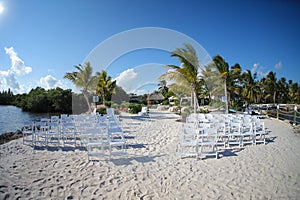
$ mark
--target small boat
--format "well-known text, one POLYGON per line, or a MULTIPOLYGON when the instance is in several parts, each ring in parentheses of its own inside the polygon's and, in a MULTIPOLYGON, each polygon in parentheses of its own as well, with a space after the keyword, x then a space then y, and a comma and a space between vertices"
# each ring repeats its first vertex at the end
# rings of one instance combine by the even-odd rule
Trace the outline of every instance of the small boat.
POLYGON ((236 110, 232 109, 229 109, 229 113, 236 113, 236 110))

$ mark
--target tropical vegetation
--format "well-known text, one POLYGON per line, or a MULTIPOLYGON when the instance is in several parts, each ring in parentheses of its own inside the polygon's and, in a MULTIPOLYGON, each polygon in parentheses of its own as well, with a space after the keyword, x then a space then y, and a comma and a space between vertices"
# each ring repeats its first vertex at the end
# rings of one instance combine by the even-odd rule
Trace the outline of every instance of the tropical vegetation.
POLYGON ((23 111, 27 111, 41 113, 72 113, 72 93, 71 89, 64 90, 58 87, 54 89, 45 90, 44 88, 38 87, 32 90, 27 94, 20 94, 14 95, 10 90, 6 91, 0 92, 0 105, 14 105, 18 107, 22 108, 23 111), (9 100, 10 102, 6 101, 9 100))
POLYGON ((191 91, 194 101, 194 112, 199 105, 198 101, 202 99, 205 103, 208 98, 211 105, 213 101, 218 98, 223 100, 225 104, 225 110, 227 113, 229 108, 237 109, 241 109, 243 105, 263 103, 281 103, 300 104, 300 86, 298 83, 291 80, 288 81, 283 77, 277 80, 276 73, 270 71, 266 76, 259 80, 257 78, 257 74, 248 69, 248 70, 243 71, 241 66, 237 63, 230 67, 230 66, 221 55, 217 55, 213 58, 211 63, 201 69, 195 51, 192 46, 185 44, 183 48, 176 49, 174 52, 171 52, 171 56, 177 56, 182 66, 168 65, 166 66, 171 69, 160 77, 160 81, 168 81, 172 82, 168 86, 169 90, 179 97, 189 96, 191 91))
POLYGON ((197 57, 195 49, 190 45, 185 43, 184 48, 177 48, 175 51, 171 52, 171 56, 176 57, 177 57, 181 64, 181 66, 172 65, 172 64, 167 65, 167 67, 171 69, 160 77, 161 81, 165 80, 167 79, 171 81, 175 81, 170 87, 173 92, 176 93, 183 93, 183 94, 187 91, 191 91, 191 98, 193 101, 194 112, 196 113, 197 105, 198 105, 197 90, 198 79, 199 69, 199 64, 198 57, 197 57))
POLYGON ((104 105, 106 100, 111 101, 111 98, 114 93, 115 95, 116 89, 116 80, 113 80, 112 77, 108 76, 108 74, 106 71, 102 70, 101 72, 97 74, 98 80, 96 91, 96 94, 100 96, 101 96, 102 103, 103 103, 104 105))
MULTIPOLYGON (((300 86, 298 82, 294 82, 283 77, 280 78, 276 77, 276 73, 271 71, 265 76, 258 80, 258 74, 248 69, 244 70, 238 63, 230 66, 221 55, 216 55, 209 64, 200 68, 200 64, 194 48, 190 44, 185 44, 182 48, 178 48, 171 52, 171 56, 177 58, 181 64, 180 66, 169 64, 165 66, 170 70, 166 73, 161 75, 156 93, 162 94, 165 98, 162 103, 168 105, 170 96, 176 99, 177 104, 181 103, 180 98, 187 98, 191 99, 191 106, 195 112, 201 110, 199 103, 207 105, 223 105, 227 113, 230 108, 237 109, 241 109, 243 105, 267 103, 281 103, 300 104, 300 86)), ((143 95, 127 94, 108 73, 104 71, 93 73, 93 68, 89 62, 82 65, 75 65, 76 72, 67 72, 64 77, 72 82, 81 92, 80 95, 69 89, 65 90, 60 88, 46 90, 40 87, 33 89, 27 94, 20 94, 14 95, 10 89, 0 92, 0 105, 15 105, 22 108, 24 111, 39 112, 48 112, 73 113, 72 103, 79 102, 76 109, 78 113, 87 112, 91 112, 93 107, 97 104, 118 107, 116 106, 131 108, 131 112, 136 112, 141 109, 141 105, 148 105, 148 94, 143 95), (93 102, 93 96, 99 96, 99 102, 93 102)))
POLYGON ((63 77, 67 79, 68 79, 73 82, 73 83, 77 88, 81 90, 82 94, 83 94, 88 107, 88 112, 91 112, 91 106, 89 98, 90 94, 94 92, 95 88, 95 85, 97 80, 97 76, 93 75, 93 69, 90 63, 88 62, 86 62, 83 66, 79 64, 80 65, 73 66, 78 70, 74 72, 69 72, 63 77))

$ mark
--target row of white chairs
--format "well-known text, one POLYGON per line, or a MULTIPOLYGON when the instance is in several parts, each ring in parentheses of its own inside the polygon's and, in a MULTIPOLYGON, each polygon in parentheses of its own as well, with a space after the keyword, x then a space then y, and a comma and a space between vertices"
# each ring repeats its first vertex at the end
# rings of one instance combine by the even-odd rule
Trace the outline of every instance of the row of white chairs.
POLYGON ((96 114, 69 115, 53 116, 49 118, 43 118, 37 122, 25 122, 23 130, 23 143, 29 143, 35 147, 41 145, 46 147, 55 146, 64 146, 62 147, 70 146, 75 147, 82 146, 87 148, 89 161, 92 157, 105 155, 108 150, 110 159, 114 153, 114 150, 125 152, 126 142, 123 131, 121 122, 118 116, 111 113, 108 114, 103 116, 96 114))
POLYGON ((198 160, 199 156, 202 158, 208 156, 215 156, 217 159, 220 146, 224 148, 241 147, 248 144, 255 145, 261 143, 266 144, 266 136, 267 132, 265 128, 264 123, 258 118, 254 116, 247 115, 243 115, 209 114, 208 115, 202 114, 193 114, 188 116, 186 120, 182 127, 181 154, 182 157, 186 157, 195 156, 198 160))

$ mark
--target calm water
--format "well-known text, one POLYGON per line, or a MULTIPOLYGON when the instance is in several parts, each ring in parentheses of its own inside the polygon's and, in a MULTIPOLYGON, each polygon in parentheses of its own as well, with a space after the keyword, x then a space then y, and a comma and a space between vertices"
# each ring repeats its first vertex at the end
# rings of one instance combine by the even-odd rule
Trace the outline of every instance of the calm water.
POLYGON ((32 114, 34 113, 23 112, 20 108, 13 106, 4 106, 0 105, 0 134, 7 132, 13 132, 19 130, 23 127, 23 123, 26 121, 36 121, 43 117, 49 117, 49 114, 32 114))

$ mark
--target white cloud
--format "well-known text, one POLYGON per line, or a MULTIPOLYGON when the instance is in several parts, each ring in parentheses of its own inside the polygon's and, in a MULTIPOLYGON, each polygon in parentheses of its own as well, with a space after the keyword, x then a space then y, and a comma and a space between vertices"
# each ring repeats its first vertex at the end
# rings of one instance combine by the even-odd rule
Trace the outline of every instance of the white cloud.
POLYGON ((254 63, 252 68, 251 71, 252 74, 257 73, 258 76, 265 77, 268 73, 269 72, 264 72, 265 67, 262 66, 258 63, 254 63))
POLYGON ((124 71, 117 77, 114 79, 116 80, 118 85, 122 87, 125 91, 129 93, 133 91, 136 87, 135 83, 134 85, 134 80, 138 75, 138 73, 133 70, 135 69, 128 69, 124 71))
POLYGON ((17 55, 13 47, 8 48, 4 48, 6 54, 10 57, 11 63, 11 65, 9 69, 5 71, 0 70, 0 89, 3 90, 8 90, 9 88, 15 93, 22 93, 27 91, 23 91, 26 87, 20 84, 17 78, 18 76, 22 76, 26 74, 28 74, 32 72, 32 68, 25 65, 24 61, 19 57, 17 55))
POLYGON ((282 64, 281 60, 279 63, 275 64, 274 68, 277 69, 281 69, 283 65, 282 64))
POLYGON ((20 86, 14 74, 9 70, 7 71, 0 71, 0 90, 8 90, 9 87, 13 92, 19 92, 20 88, 20 86))
POLYGON ((149 91, 144 89, 140 90, 135 90, 134 93, 138 95, 141 95, 149 93, 149 91))
POLYGON ((17 54, 14 49, 13 47, 7 48, 6 47, 4 48, 7 55, 9 55, 9 56, 11 60, 11 71, 15 72, 18 75, 24 75, 29 73, 32 72, 32 68, 28 66, 25 66, 25 64, 23 60, 17 56, 17 54))
POLYGON ((258 63, 254 63, 253 66, 253 68, 251 70, 252 73, 255 73, 259 65, 258 63))
POLYGON ((43 86, 43 87, 47 89, 59 87, 62 87, 62 85, 61 81, 57 80, 56 78, 51 75, 46 75, 48 76, 41 77, 39 81, 39 84, 43 86))

